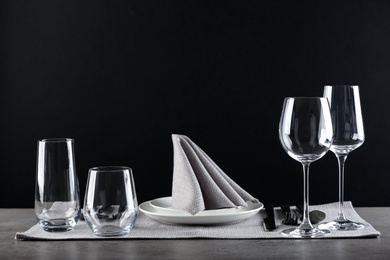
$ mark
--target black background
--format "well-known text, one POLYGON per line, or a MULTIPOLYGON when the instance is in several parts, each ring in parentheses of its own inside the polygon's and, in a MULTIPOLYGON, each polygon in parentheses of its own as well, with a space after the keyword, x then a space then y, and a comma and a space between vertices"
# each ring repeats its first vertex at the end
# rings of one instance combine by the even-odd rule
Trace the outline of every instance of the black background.
MULTIPOLYGON (((173 169, 172 133, 187 135, 209 155, 231 178, 262 202, 302 204, 302 166, 283 151, 278 138, 278 125, 283 99, 287 96, 321 96, 325 84, 359 84, 367 142, 349 155, 346 166, 346 200, 351 200, 355 206, 390 206, 388 191, 389 146, 390 22, 390 2, 386 1, 103 1, 24 1, 0 1, 1 26, 0 51, 1 78, 0 93, 0 181, 0 207, 33 207, 37 139, 53 137, 69 137, 75 139, 77 169, 80 182, 80 191, 83 198, 89 167, 101 165, 126 165, 133 168, 139 202, 170 195, 173 169)), ((311 204, 338 201, 338 182, 337 163, 333 154, 329 153, 311 166, 310 190, 311 204)))

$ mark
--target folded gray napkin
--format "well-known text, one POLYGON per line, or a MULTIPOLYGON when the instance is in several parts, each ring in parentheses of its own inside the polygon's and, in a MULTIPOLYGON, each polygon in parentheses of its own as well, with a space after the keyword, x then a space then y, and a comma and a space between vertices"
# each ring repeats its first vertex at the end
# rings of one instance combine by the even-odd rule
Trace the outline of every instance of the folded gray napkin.
POLYGON ((244 190, 224 173, 211 159, 207 154, 186 136, 182 135, 173 134, 172 137, 174 152, 174 162, 172 192, 172 208, 187 211, 194 215, 199 212, 205 210, 234 207, 246 206, 248 201, 258 202, 259 201, 244 190))

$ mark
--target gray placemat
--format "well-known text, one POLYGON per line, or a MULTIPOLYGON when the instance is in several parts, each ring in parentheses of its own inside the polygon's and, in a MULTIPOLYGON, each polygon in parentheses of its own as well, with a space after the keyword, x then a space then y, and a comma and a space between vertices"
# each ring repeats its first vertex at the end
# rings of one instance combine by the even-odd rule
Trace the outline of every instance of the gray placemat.
MULTIPOLYGON (((35 225, 25 232, 17 232, 15 238, 19 240, 74 240, 97 239, 187 239, 196 238, 219 239, 256 239, 287 238, 280 233, 283 230, 292 226, 281 225, 283 214, 279 208, 275 212, 277 229, 271 232, 265 231, 263 227, 263 217, 265 217, 265 211, 261 209, 260 213, 246 220, 237 223, 226 225, 201 226, 189 225, 174 225, 161 223, 150 219, 141 212, 134 227, 128 235, 116 238, 103 238, 95 236, 84 221, 79 221, 73 231, 61 233, 53 233, 44 231, 38 224, 35 225)), ((344 202, 345 209, 344 213, 346 217, 351 220, 361 222, 367 225, 364 229, 353 231, 333 231, 323 238, 343 238, 366 237, 376 237, 380 235, 380 232, 376 230, 368 223, 359 216, 352 206, 351 202, 344 202)), ((328 217, 323 221, 330 221, 334 219, 338 212, 338 203, 332 203, 328 204, 320 205, 310 207, 311 210, 316 209, 324 211, 328 217)))

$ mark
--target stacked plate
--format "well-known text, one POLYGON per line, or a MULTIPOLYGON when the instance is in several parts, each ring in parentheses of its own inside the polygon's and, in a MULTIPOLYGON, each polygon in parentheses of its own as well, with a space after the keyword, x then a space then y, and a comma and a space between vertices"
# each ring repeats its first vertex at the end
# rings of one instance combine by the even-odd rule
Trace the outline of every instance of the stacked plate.
POLYGON ((163 197, 142 203, 139 207, 141 211, 150 218, 162 222, 178 224, 205 225, 220 224, 224 224, 241 221, 250 217, 258 213, 263 208, 263 204, 259 202, 255 203, 248 201, 246 206, 235 208, 230 208, 211 210, 205 210, 193 215, 185 211, 173 209, 171 206, 172 204, 172 197, 163 197))

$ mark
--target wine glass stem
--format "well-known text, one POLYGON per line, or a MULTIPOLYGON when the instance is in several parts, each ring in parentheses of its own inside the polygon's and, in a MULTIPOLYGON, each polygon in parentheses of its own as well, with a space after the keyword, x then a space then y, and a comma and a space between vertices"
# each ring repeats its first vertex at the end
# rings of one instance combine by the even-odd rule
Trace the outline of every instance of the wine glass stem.
POLYGON ((347 221, 347 220, 344 215, 344 204, 343 206, 344 200, 344 170, 345 162, 347 158, 348 154, 336 154, 337 160, 338 160, 339 172, 339 211, 337 219, 339 221, 347 221))
POLYGON ((310 221, 309 214, 309 173, 310 163, 302 163, 303 167, 303 171, 304 189, 304 205, 303 218, 302 222, 301 227, 305 229, 312 229, 313 227, 310 221))

